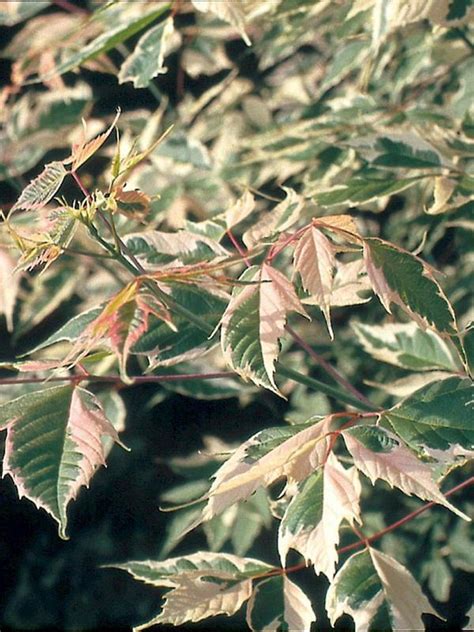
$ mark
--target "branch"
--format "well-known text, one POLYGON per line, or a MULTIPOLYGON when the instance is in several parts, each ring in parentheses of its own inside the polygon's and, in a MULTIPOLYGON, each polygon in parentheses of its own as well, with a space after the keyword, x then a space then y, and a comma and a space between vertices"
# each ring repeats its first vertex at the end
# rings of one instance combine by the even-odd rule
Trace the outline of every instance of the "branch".
MULTIPOLYGON (((46 378, 35 377, 25 378, 19 378, 15 377, 9 378, 0 378, 0 385, 22 384, 56 382, 73 382, 78 383, 84 381, 130 385, 128 382, 126 384, 119 376, 111 375, 104 375, 104 376, 88 374, 82 375, 56 376, 46 378)), ((177 374, 163 375, 149 375, 131 376, 130 379, 134 384, 169 382, 214 379, 237 377, 234 373, 224 371, 222 372, 177 374)))

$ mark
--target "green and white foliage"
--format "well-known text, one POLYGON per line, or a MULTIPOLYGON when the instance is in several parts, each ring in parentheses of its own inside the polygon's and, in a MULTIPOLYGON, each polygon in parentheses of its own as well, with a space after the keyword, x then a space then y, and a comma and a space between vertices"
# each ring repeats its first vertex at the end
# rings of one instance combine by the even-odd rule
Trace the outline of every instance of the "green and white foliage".
POLYGON ((0 91, 0 181, 10 193, 0 213, 0 371, 0 428, 5 431, 4 469, 20 493, 51 515, 66 538, 68 505, 105 461, 126 424, 135 445, 133 411, 116 391, 146 383, 144 409, 155 409, 160 431, 163 411, 184 399, 219 402, 223 410, 263 411, 245 433, 229 412, 225 421, 238 438, 232 444, 203 435, 200 449, 186 456, 180 439, 189 419, 182 417, 166 466, 182 479, 154 497, 168 510, 162 540, 141 560, 112 565, 166 593, 162 609, 137 618, 137 630, 161 623, 177 626, 239 611, 252 631, 316 631, 321 620, 310 586, 303 591, 296 570, 308 567, 329 582, 325 608, 333 625, 343 613, 353 617, 356 630, 424 629, 423 615, 437 615, 427 597, 445 601, 458 589, 456 572, 474 570, 468 551, 472 505, 453 493, 471 484, 467 470, 474 453, 473 415, 472 212, 474 206, 473 5, 466 0, 354 0, 350 2, 275 0, 210 0, 84 3, 0 2, 0 25, 15 28, 1 53, 12 62, 11 83, 0 91), (116 82, 120 96, 137 92, 139 104, 126 103, 123 114, 99 86, 116 82), (181 554, 190 530, 199 529, 203 552, 181 554), (262 559, 261 538, 273 542, 273 566, 262 559))

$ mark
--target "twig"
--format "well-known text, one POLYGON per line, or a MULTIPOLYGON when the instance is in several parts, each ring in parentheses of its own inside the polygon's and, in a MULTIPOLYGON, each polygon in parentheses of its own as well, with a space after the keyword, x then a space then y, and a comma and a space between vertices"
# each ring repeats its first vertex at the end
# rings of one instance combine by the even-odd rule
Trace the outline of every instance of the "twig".
MULTIPOLYGON (((47 382, 71 382, 78 383, 84 381, 131 385, 124 382, 121 377, 112 375, 104 375, 104 376, 88 374, 83 375, 55 376, 47 378, 40 377, 20 378, 0 378, 0 385, 25 384, 29 384, 47 382)), ((133 384, 169 382, 198 380, 202 379, 205 380, 237 377, 234 372, 213 372, 211 373, 192 373, 184 374, 131 376, 130 379, 133 384)))

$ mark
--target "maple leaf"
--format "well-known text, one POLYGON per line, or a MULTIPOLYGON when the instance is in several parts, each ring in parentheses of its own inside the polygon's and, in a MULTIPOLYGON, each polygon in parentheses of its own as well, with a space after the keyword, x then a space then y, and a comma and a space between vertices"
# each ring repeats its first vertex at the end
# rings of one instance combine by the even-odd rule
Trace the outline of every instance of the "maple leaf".
POLYGON ((374 629, 373 624, 377 620, 377 629, 408 630, 421 630, 425 628, 421 615, 425 613, 437 615, 422 592, 420 587, 408 570, 390 556, 369 548, 370 549, 352 555, 339 570, 329 588, 326 598, 326 607, 330 620, 333 625, 342 614, 347 613, 354 619, 356 632, 365 632, 370 629, 374 629))
POLYGON ((210 12, 216 15, 218 18, 231 24, 237 28, 242 38, 249 47, 251 42, 245 31, 245 14, 243 10, 243 4, 234 0, 192 0, 194 7, 201 12, 210 12))
POLYGON ((367 476, 373 484, 379 478, 385 481, 392 487, 397 487, 408 495, 415 495, 422 499, 436 502, 446 507, 466 520, 471 520, 448 502, 433 479, 432 469, 415 456, 396 435, 385 429, 374 425, 368 425, 349 429, 342 432, 347 448, 353 457, 355 466, 367 476))
POLYGON ((230 366, 245 379, 251 379, 255 384, 263 386, 280 394, 274 380, 275 364, 279 351, 279 341, 284 333, 287 312, 291 310, 306 314, 293 286, 283 274, 264 262, 261 269, 254 267, 245 271, 240 280, 250 284, 243 287, 239 286, 235 289, 228 306, 222 317, 221 341, 224 357, 230 366))
POLYGON ((55 161, 46 165, 42 172, 24 189, 19 198, 12 208, 10 212, 22 209, 27 210, 32 210, 41 208, 47 204, 53 197, 60 187, 65 177, 68 173, 64 166, 63 162, 55 161))
POLYGON ((332 243, 320 230, 312 226, 299 238, 294 251, 294 263, 295 269, 300 275, 303 287, 311 296, 315 304, 319 306, 325 317, 331 339, 334 338, 331 322, 330 313, 331 298, 336 260, 335 256, 336 248, 332 243))
POLYGON ((318 574, 322 572, 331 580, 334 574, 338 556, 336 548, 339 542, 339 530, 341 522, 345 519, 350 523, 361 522, 359 502, 361 487, 356 469, 352 468, 347 470, 342 467, 334 454, 330 453, 323 470, 312 475, 307 479, 288 506, 279 528, 278 547, 283 566, 285 565, 288 549, 293 548, 303 556, 307 563, 311 563, 318 574))
POLYGON ((390 307, 392 303, 396 304, 423 328, 434 328, 443 333, 452 334, 457 330, 454 312, 438 283, 434 279, 431 270, 417 257, 389 243, 377 238, 365 238, 364 243, 364 259, 368 275, 372 286, 386 310, 390 313, 390 307))
POLYGON ((116 116, 107 130, 90 141, 85 141, 86 131, 84 125, 83 137, 84 137, 82 141, 73 145, 71 155, 65 162, 67 164, 72 162, 71 170, 74 172, 88 160, 93 155, 98 151, 110 135, 115 126, 120 115, 120 111, 117 111, 116 116))
POLYGON ((68 357, 63 361, 63 365, 70 363, 76 363, 94 347, 104 345, 112 350, 118 358, 121 377, 127 382, 129 379, 126 372, 126 363, 132 348, 148 329, 148 321, 150 314, 163 321, 173 329, 173 325, 168 311, 164 304, 151 294, 140 291, 140 280, 134 280, 126 286, 112 298, 97 316, 90 322, 77 339, 68 357))
POLYGON ((67 517, 66 512, 68 503, 77 496, 80 487, 88 484, 98 466, 104 464, 105 459, 101 436, 107 435, 119 442, 116 430, 106 418, 102 406, 92 393, 80 387, 62 386, 27 394, 0 406, 0 429, 7 428, 3 475, 10 474, 21 496, 25 496, 52 515, 59 525, 60 537, 66 538, 67 517))
POLYGON ((288 484, 305 479, 318 467, 322 465, 328 449, 330 438, 331 417, 327 417, 301 430, 299 426, 269 429, 258 433, 239 447, 228 461, 221 466, 215 474, 213 483, 208 493, 208 502, 202 513, 201 520, 208 520, 231 505, 250 496, 258 487, 270 485, 281 477, 287 477, 288 484))
POLYGON ((252 632, 276 632, 283 629, 301 632, 309 632, 312 624, 316 619, 310 601, 304 592, 294 583, 284 575, 279 575, 259 582, 253 592, 248 604, 246 620, 252 632))

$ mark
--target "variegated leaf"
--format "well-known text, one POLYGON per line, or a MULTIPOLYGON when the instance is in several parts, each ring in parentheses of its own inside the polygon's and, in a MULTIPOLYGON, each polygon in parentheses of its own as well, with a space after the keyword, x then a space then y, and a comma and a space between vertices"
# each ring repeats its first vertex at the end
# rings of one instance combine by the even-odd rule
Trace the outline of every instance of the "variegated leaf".
POLYGON ((250 284, 235 289, 231 300, 222 318, 221 343, 224 356, 230 366, 245 379, 250 379, 257 385, 262 386, 280 394, 274 380, 275 365, 279 352, 279 340, 283 336, 288 310, 296 311, 306 316, 306 314, 293 286, 283 274, 274 268, 264 263, 261 269, 253 267, 245 271, 240 280, 250 284))
POLYGON ((336 548, 339 542, 339 531, 342 520, 346 520, 352 524, 356 521, 361 522, 359 502, 361 488, 356 468, 344 469, 332 452, 324 465, 324 470, 310 476, 290 503, 280 524, 278 545, 282 564, 285 564, 289 547, 297 550, 304 558, 306 562, 313 565, 316 573, 323 573, 331 580, 334 574, 338 556, 336 548))
POLYGON ((70 501, 75 499, 81 486, 88 484, 98 466, 105 463, 102 435, 108 435, 118 442, 118 435, 112 424, 106 419, 102 406, 92 393, 80 387, 60 386, 24 395, 0 406, 0 428, 7 428, 3 475, 10 474, 21 496, 25 496, 52 515, 58 523, 60 537, 66 538, 67 515, 66 510, 70 501))
POLYGON ((423 500, 434 501, 446 507, 464 519, 469 520, 467 516, 454 507, 444 496, 435 482, 431 468, 414 455, 403 443, 400 439, 386 429, 373 425, 367 425, 348 429, 342 432, 346 445, 354 460, 355 466, 360 470, 371 480, 372 484, 379 478, 385 481, 392 487, 397 487, 408 495, 414 494, 423 500))
POLYGON ((63 163, 58 161, 54 161, 46 165, 43 171, 25 188, 17 201, 12 208, 11 212, 22 209, 27 210, 31 210, 38 209, 46 205, 53 197, 60 187, 67 173, 63 163))

